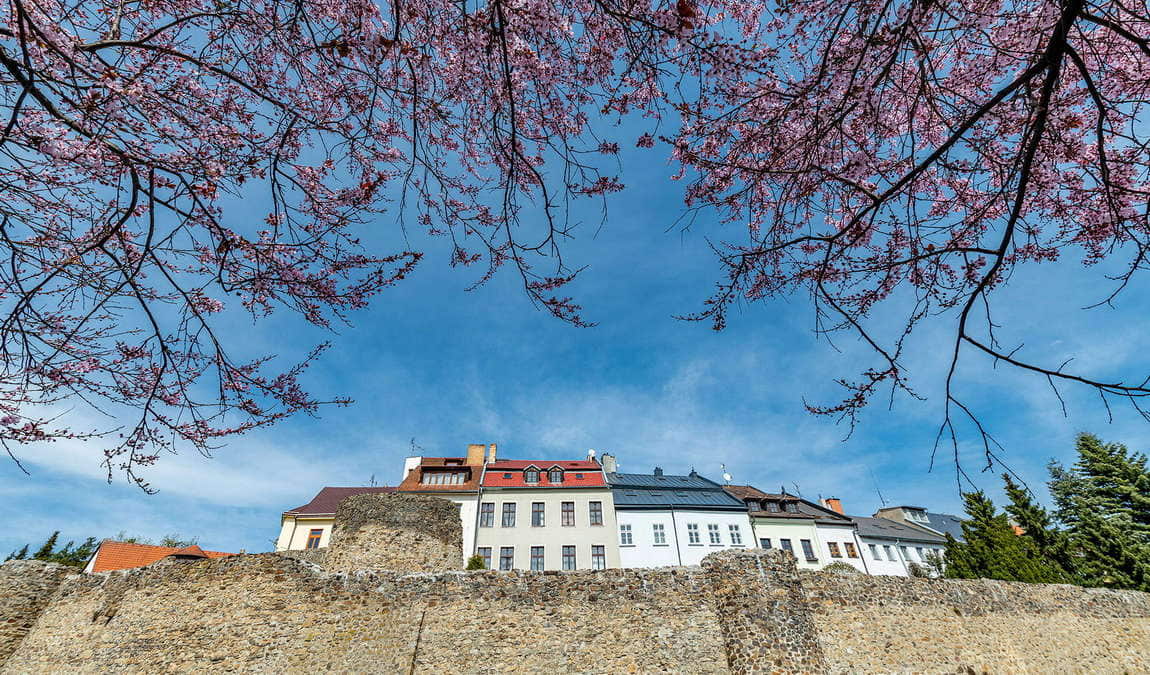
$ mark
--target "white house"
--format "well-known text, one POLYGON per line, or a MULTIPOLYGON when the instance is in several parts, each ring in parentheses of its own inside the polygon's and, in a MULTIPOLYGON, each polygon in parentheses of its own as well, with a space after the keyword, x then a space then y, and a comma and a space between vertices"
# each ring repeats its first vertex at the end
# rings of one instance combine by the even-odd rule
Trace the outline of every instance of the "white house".
POLYGON ((909 576, 911 564, 926 565, 930 557, 942 558, 945 551, 945 538, 923 527, 879 517, 853 517, 864 549, 865 560, 871 574, 895 576, 909 576))
MULTIPOLYGON (((610 471, 606 474, 611 487, 619 529, 618 536, 620 563, 623 568, 696 565, 709 553, 731 548, 754 548, 754 542, 747 510, 743 503, 726 493, 720 485, 701 476, 693 471, 687 476, 666 474, 657 466, 652 474, 621 473, 610 471)), ((613 469, 616 461, 610 454, 603 454, 604 469, 613 469)))

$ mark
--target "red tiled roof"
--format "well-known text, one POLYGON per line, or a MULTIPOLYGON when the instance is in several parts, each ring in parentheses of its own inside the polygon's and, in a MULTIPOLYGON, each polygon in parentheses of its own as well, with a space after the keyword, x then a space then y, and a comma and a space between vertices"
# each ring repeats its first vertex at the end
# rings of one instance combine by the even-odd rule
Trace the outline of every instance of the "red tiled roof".
POLYGON ((513 487, 536 488, 565 488, 606 487, 606 483, 600 465, 590 461, 538 461, 516 460, 514 461, 500 461, 488 464, 482 482, 484 488, 513 487), (551 483, 548 478, 548 470, 556 465, 564 470, 564 477, 562 483, 551 483), (538 483, 526 483, 523 470, 529 467, 539 468, 540 478, 538 483))
POLYGON ((215 558, 227 557, 236 554, 216 551, 205 551, 195 545, 183 548, 158 546, 104 540, 96 553, 92 571, 99 572, 140 567, 148 565, 173 554, 196 557, 215 558), (199 552, 197 556, 189 551, 199 552))
POLYGON ((284 515, 334 515, 339 503, 344 499, 351 496, 361 494, 393 493, 397 491, 397 487, 325 487, 308 503, 285 512, 284 515))

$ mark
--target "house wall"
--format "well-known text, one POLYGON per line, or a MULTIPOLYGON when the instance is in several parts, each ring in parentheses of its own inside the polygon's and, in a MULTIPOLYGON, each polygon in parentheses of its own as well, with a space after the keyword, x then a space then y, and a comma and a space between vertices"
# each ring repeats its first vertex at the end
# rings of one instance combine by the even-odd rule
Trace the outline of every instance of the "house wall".
POLYGON ((842 562, 850 565, 861 572, 869 571, 861 557, 865 554, 856 535, 856 530, 853 525, 836 525, 817 523, 815 528, 819 541, 819 549, 820 567, 835 562, 842 562), (840 556, 836 558, 831 555, 829 543, 837 544, 840 556), (846 546, 848 542, 856 549, 856 557, 850 557, 846 546))
POLYGON ((320 541, 320 548, 326 548, 330 543, 331 532, 334 521, 334 516, 311 517, 301 516, 282 516, 281 523, 281 531, 276 544, 277 551, 306 549, 310 529, 323 528, 320 541))
POLYGON ((577 569, 591 569, 591 545, 604 545, 607 568, 616 568, 620 566, 617 519, 610 489, 588 489, 568 490, 549 488, 515 489, 484 490, 479 501, 495 503, 494 527, 479 527, 476 531, 476 551, 480 547, 491 547, 492 568, 497 568, 501 547, 514 546, 514 569, 525 570, 530 569, 530 547, 543 545, 545 570, 562 570, 561 550, 564 545, 576 545, 577 569), (575 503, 575 526, 561 526, 561 503, 569 500, 575 503), (516 503, 516 523, 514 527, 501 527, 503 503, 516 503), (589 526, 589 503, 596 500, 602 504, 603 522, 601 526, 589 526), (545 526, 532 527, 531 511, 533 502, 544 502, 545 526))
POLYGON ((616 513, 619 525, 632 524, 632 546, 619 545, 621 567, 625 568, 666 566, 671 565, 698 565, 707 554, 732 548, 742 549, 755 547, 748 517, 746 511, 728 512, 705 510, 639 510, 619 509, 616 513), (654 544, 654 527, 655 523, 662 524, 666 535, 666 545, 660 546, 654 544), (716 545, 709 543, 708 524, 718 524, 722 543, 716 545), (689 524, 697 524, 700 536, 700 544, 690 544, 689 524), (737 545, 732 541, 730 525, 738 525, 742 543, 737 545))
POLYGON ((861 536, 860 539, 863 545, 863 555, 865 555, 869 573, 873 575, 898 576, 908 576, 907 568, 903 562, 895 541, 883 539, 861 536), (889 560, 885 549, 886 545, 890 547, 894 557, 893 561, 889 560), (878 560, 873 554, 870 547, 872 544, 878 548, 878 560))
POLYGON ((764 538, 770 538, 772 548, 777 549, 781 547, 780 540, 786 537, 792 541, 797 564, 800 569, 818 569, 827 564, 829 556, 819 545, 819 539, 813 520, 790 520, 752 517, 751 518, 755 535, 755 545, 760 547, 760 540, 764 538), (800 542, 803 538, 810 540, 818 558, 817 562, 808 562, 803 554, 800 542))

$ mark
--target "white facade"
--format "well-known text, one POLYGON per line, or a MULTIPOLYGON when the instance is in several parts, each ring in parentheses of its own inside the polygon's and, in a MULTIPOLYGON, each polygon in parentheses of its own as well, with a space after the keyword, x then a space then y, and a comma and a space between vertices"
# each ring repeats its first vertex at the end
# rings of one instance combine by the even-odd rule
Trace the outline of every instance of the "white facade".
POLYGON ((619 528, 618 537, 620 565, 625 568, 640 568, 685 565, 698 565, 707 554, 732 548, 754 548, 754 543, 748 513, 682 509, 630 510, 619 509, 616 513, 619 528))
POLYGON ((571 489, 555 488, 514 488, 484 489, 478 501, 479 516, 475 530, 475 553, 484 557, 489 569, 506 568, 504 549, 511 549, 510 569, 527 570, 539 567, 539 559, 532 554, 542 552, 542 570, 560 570, 567 569, 619 568, 619 554, 615 510, 610 490, 604 487, 571 489), (565 524, 565 503, 570 505, 568 513, 573 513, 572 524, 565 524), (570 558, 565 558, 565 547, 573 547, 573 568, 570 558), (534 513, 542 513, 542 525, 534 524, 534 513), (598 512, 600 524, 593 524, 592 514, 598 512), (513 520, 505 520, 504 512, 514 513, 513 520), (484 508, 484 504, 490 504, 490 518, 484 508))
POLYGON ((819 540, 819 558, 822 566, 836 562, 842 562, 850 565, 861 572, 869 572, 869 560, 864 561, 862 556, 866 554, 853 524, 845 524, 841 525, 822 522, 816 522, 815 533, 819 540))
POLYGON ((329 544, 334 516, 296 516, 284 514, 281 519, 281 531, 276 543, 276 551, 291 550, 303 550, 308 548, 308 542, 313 532, 319 531, 318 545, 311 548, 326 548, 329 544))
POLYGON ((928 556, 936 556, 941 560, 945 553, 945 546, 922 542, 896 540, 861 536, 867 563, 872 575, 909 576, 910 565, 917 564, 929 570, 928 556))

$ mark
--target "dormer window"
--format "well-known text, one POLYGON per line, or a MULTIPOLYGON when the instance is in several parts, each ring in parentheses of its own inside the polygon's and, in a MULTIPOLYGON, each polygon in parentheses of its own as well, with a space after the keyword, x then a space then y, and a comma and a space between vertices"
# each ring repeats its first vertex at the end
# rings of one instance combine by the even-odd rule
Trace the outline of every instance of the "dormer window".
POLYGON ((423 470, 421 477, 421 483, 427 485, 461 485, 465 483, 467 478, 467 472, 463 471, 431 471, 423 470))
POLYGON ((797 503, 793 502, 788 502, 785 507, 787 512, 794 513, 798 513, 797 503))
POLYGON ((548 476, 548 480, 552 483, 563 483, 564 473, 562 469, 557 467, 549 469, 548 476))
POLYGON ((540 478, 540 471, 534 467, 530 467, 524 470, 524 479, 527 484, 535 484, 539 482, 540 478))
POLYGON ((779 506, 778 502, 772 501, 765 502, 768 511, 774 513, 779 512, 779 506))

